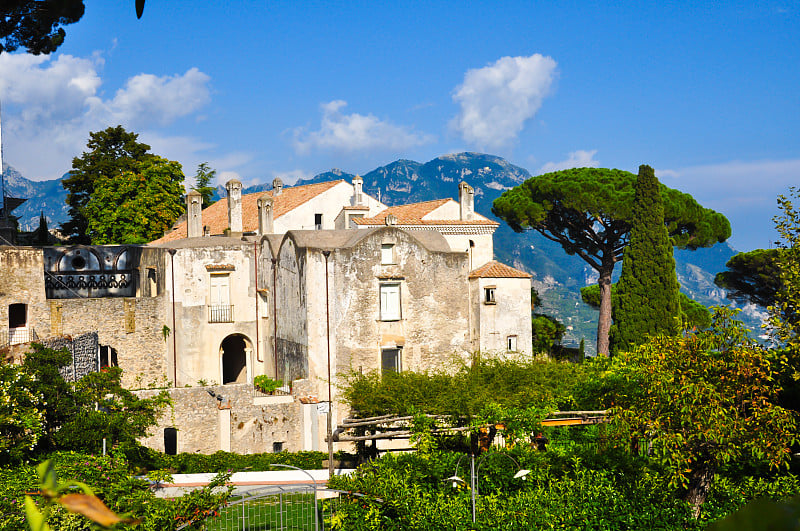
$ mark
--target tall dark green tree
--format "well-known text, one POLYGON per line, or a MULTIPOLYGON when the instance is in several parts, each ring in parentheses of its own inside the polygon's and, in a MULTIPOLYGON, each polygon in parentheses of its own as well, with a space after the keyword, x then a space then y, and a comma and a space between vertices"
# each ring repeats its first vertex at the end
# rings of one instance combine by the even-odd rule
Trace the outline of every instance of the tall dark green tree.
POLYGON ((49 232, 48 227, 47 220, 43 212, 41 212, 39 224, 37 228, 32 235, 32 241, 33 245, 42 246, 48 245, 49 241, 49 232))
POLYGON ((66 200, 70 219, 62 225, 62 230, 73 243, 91 243, 87 233, 88 223, 85 210, 94 192, 96 184, 101 181, 113 180, 121 176, 126 172, 136 172, 139 163, 153 157, 149 152, 151 146, 138 142, 138 135, 127 131, 120 125, 96 132, 91 132, 87 144, 88 151, 73 159, 73 168, 69 177, 63 180, 62 184, 68 193, 66 200))
MULTIPOLYGON (((636 176, 626 171, 597 168, 576 168, 546 174, 529 179, 520 185, 503 193, 493 204, 493 213, 504 220, 517 232, 532 228, 547 238, 560 244, 568 254, 577 254, 599 273, 598 284, 600 288, 600 313, 598 321, 597 352, 606 355, 609 351, 609 332, 611 324, 611 279, 615 264, 622 260, 623 252, 628 243, 632 216, 636 176)), ((730 224, 723 215, 701 206, 690 195, 659 185, 664 206, 664 223, 675 247, 692 249, 709 246, 727 239, 730 235, 730 224)))
POLYGON ((201 194, 202 200, 202 208, 205 208, 209 206, 214 202, 213 200, 214 188, 210 184, 216 177, 216 170, 210 168, 209 164, 206 161, 198 165, 197 171, 195 177, 195 185, 191 188, 201 194))
POLYGON ((637 176, 631 222, 630 242, 624 253, 622 271, 617 287, 618 305, 614 314, 610 348, 612 352, 626 350, 644 343, 649 337, 661 334, 676 335, 680 329, 679 285, 677 279, 672 245, 664 221, 664 207, 657 179, 652 168, 646 165, 641 165, 637 176))

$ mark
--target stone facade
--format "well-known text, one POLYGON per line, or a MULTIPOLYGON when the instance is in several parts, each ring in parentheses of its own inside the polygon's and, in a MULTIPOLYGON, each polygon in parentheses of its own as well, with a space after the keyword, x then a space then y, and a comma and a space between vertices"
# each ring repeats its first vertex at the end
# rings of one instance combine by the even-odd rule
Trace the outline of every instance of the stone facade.
POLYGON ((351 371, 435 370, 467 362, 474 351, 508 351, 512 336, 517 352, 530 353, 530 276, 490 261, 493 253, 492 234, 498 224, 475 213, 470 187, 461 185, 459 201, 443 200, 389 209, 363 193, 358 178, 352 186, 342 181, 287 189, 280 187, 257 198, 239 195, 241 184, 231 183, 229 201, 192 215, 190 237, 180 237, 180 228, 148 246, 85 246, 38 249, 0 248, 0 322, 19 324, 21 305, 25 305, 25 323, 50 338, 96 333, 99 364, 119 365, 123 370, 123 384, 146 397, 157 391, 140 389, 167 386, 175 404, 163 414, 158 427, 143 443, 164 450, 166 429, 171 438, 177 429, 177 451, 212 452, 222 449, 243 453, 324 448, 327 401, 333 401, 333 425, 347 414, 335 397, 338 378, 351 371), (261 396, 254 391, 253 379, 262 374, 282 379, 292 396, 261 396), (199 220, 209 223, 226 215, 227 236, 199 236, 199 220), (491 286, 498 299, 487 305, 481 296, 491 286), (260 216, 247 209, 261 207, 260 216), (262 234, 270 226, 276 233, 262 234))

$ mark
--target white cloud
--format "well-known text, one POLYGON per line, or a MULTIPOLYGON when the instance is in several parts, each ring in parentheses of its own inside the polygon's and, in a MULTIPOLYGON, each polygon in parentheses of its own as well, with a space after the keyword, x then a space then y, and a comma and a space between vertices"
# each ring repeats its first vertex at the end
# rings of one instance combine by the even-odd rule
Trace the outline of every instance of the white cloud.
POLYGON ((800 170, 800 159, 787 159, 783 160, 731 161, 722 163, 658 170, 656 174, 665 185, 690 194, 704 206, 725 214, 731 222, 733 233, 731 243, 740 250, 768 247, 776 238, 772 217, 778 213, 776 199, 779 194, 787 194, 789 186, 797 186, 800 170))
POLYGON ((503 57, 494 63, 482 68, 467 70, 463 83, 454 89, 453 100, 461 106, 460 112, 451 122, 451 127, 468 142, 481 148, 497 148, 509 144, 521 131, 525 122, 534 116, 541 106, 543 98, 548 95, 557 75, 556 63, 552 58, 534 54, 528 57, 503 57))
POLYGON ((297 153, 306 154, 316 149, 336 150, 346 152, 381 150, 400 150, 428 143, 433 140, 432 136, 414 132, 409 127, 400 126, 381 120, 372 114, 364 115, 356 113, 344 114, 340 111, 348 104, 342 100, 336 100, 321 105, 322 117, 319 130, 307 132, 304 128, 299 128, 294 131, 294 146, 297 153))
POLYGON ((578 150, 569 153, 567 159, 557 162, 548 162, 541 167, 538 171, 539 175, 547 173, 571 168, 592 167, 599 167, 599 161, 593 159, 598 150, 585 151, 587 150, 578 150))
MULTIPOLYGON (((25 54, 0 54, 0 99, 3 103, 4 151, 6 162, 14 166, 27 177, 35 180, 59 177, 71 168, 71 158, 84 151, 89 132, 120 124, 145 136, 158 138, 156 128, 170 124, 180 117, 194 113, 209 101, 209 77, 195 68, 189 69, 186 73, 160 77, 149 74, 140 74, 131 78, 110 99, 103 98, 101 72, 104 60, 98 53, 89 58, 81 58, 68 55, 36 56, 25 54)), ((174 144, 194 144, 193 151, 209 148, 207 144, 185 139, 168 139, 174 144)), ((160 152, 165 156, 176 159, 175 154, 160 152)))

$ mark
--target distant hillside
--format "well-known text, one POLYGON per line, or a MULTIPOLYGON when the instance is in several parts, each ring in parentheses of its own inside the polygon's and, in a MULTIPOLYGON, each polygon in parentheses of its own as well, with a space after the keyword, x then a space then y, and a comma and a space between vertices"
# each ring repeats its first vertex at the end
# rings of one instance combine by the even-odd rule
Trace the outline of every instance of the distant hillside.
MULTIPOLYGON (((449 197, 457 198, 459 182, 465 181, 475 189, 475 208, 482 215, 495 219, 491 212, 492 202, 505 190, 516 186, 531 176, 528 171, 496 156, 477 153, 459 153, 438 157, 425 163, 402 159, 375 169, 364 175, 364 191, 389 205, 417 202, 449 197)), ((543 299, 541 311, 556 316, 569 327, 565 343, 577 344, 582 337, 586 339, 587 351, 594 348, 597 312, 582 303, 579 293, 580 288, 596 281, 596 273, 578 257, 567 255, 560 246, 532 231, 516 234, 502 221, 495 235, 495 254, 497 259, 532 274, 535 287, 543 299)), ((676 251, 675 255, 679 282, 687 295, 706 305, 728 304, 724 291, 713 284, 714 273, 724 270, 726 261, 737 252, 725 243, 695 251, 676 251)), ((17 196, 33 198, 17 210, 26 226, 35 228, 41 208, 53 225, 66 220, 65 194, 58 180, 37 183, 26 180, 12 169, 9 189, 17 196)), ((355 175, 335 169, 295 183, 299 185, 339 179, 351 180, 355 175)), ((741 315, 752 330, 758 330, 764 309, 749 306, 741 315)), ((243 193, 271 190, 271 182, 244 188, 243 193)), ((216 188, 218 198, 226 196, 224 186, 216 188)))
POLYGON ((54 227, 68 220, 66 201, 66 193, 61 184, 61 179, 57 179, 45 181, 31 181, 27 179, 11 166, 4 164, 4 176, 6 195, 21 198, 27 198, 26 202, 12 213, 20 218, 20 226, 22 230, 31 231, 38 227, 40 215, 43 212, 48 220, 48 227, 54 227))

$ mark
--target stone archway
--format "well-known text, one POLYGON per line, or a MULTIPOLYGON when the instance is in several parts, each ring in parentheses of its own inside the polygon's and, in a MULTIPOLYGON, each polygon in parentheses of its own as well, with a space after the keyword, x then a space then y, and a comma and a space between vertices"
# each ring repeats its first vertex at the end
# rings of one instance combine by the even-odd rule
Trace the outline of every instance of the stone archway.
POLYGON ((238 334, 233 334, 225 338, 220 345, 220 349, 222 384, 237 383, 246 383, 249 379, 249 358, 252 351, 251 341, 245 336, 238 334))

